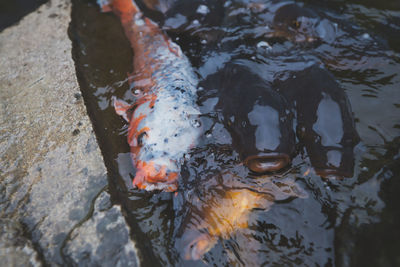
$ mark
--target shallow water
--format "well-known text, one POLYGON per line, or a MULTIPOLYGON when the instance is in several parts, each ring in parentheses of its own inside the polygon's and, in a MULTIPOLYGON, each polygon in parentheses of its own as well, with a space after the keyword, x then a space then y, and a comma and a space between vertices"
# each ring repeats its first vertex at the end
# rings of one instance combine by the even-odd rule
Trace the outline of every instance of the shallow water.
POLYGON ((82 93, 108 169, 113 200, 122 205, 131 228, 131 236, 138 244, 144 265, 255 265, 278 266, 284 265, 327 266, 395 266, 400 264, 398 253, 400 246, 400 213, 396 206, 400 201, 398 194, 400 167, 400 57, 399 53, 400 9, 396 1, 370 1, 363 5, 358 1, 305 1, 307 7, 320 16, 316 33, 319 41, 303 42, 301 36, 276 35, 272 29, 272 17, 280 5, 271 1, 264 1, 264 6, 247 8, 246 1, 226 5, 221 27, 214 27, 202 22, 193 30, 177 32, 155 12, 146 13, 164 26, 190 59, 201 81, 213 74, 227 62, 234 60, 242 62, 271 82, 281 75, 302 70, 316 64, 329 70, 346 93, 352 108, 356 129, 362 141, 354 148, 354 176, 343 180, 324 180, 314 173, 308 154, 297 139, 296 152, 290 167, 274 175, 255 176, 242 165, 238 150, 232 144, 232 138, 215 106, 220 97, 214 90, 200 89, 198 93, 204 133, 198 146, 192 150, 183 167, 178 194, 144 192, 131 187, 135 171, 132 165, 126 140, 127 127, 123 119, 116 115, 111 103, 112 96, 127 100, 133 99, 127 78, 132 71, 133 54, 118 19, 112 14, 101 13, 95 2, 74 0, 70 36, 74 44, 73 53, 82 93), (211 249, 198 261, 185 261, 183 248, 180 244, 182 232, 195 229, 204 222, 209 233, 214 230, 206 214, 221 207, 214 203, 223 198, 227 191, 252 189, 265 198, 264 205, 255 202, 252 210, 244 215, 249 225, 217 239, 211 249))

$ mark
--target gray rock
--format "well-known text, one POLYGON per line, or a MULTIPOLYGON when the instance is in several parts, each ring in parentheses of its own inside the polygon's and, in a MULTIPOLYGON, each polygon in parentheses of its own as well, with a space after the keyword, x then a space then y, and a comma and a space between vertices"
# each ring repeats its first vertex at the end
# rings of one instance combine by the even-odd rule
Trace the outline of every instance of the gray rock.
POLYGON ((67 34, 70 17, 70 2, 65 0, 53 0, 28 15, 17 25, 6 29, 0 33, 0 221, 1 230, 0 240, 5 240, 0 249, 0 266, 33 264, 65 265, 70 256, 78 264, 81 260, 90 266, 104 259, 100 254, 113 249, 118 245, 123 249, 112 256, 115 262, 125 263, 132 259, 136 260, 134 246, 129 237, 129 231, 118 206, 93 213, 93 204, 97 196, 107 198, 107 193, 103 192, 107 185, 107 173, 86 110, 81 97, 76 97, 80 92, 71 55, 71 43, 67 34), (10 229, 18 242, 8 242, 10 229), (79 254, 83 251, 90 256, 86 258, 79 254), (93 230, 84 222, 91 221, 93 230), (83 226, 88 230, 80 234, 83 226), (114 230, 118 240, 111 234, 114 230), (63 255, 63 250, 70 254, 63 255))
POLYGON ((22 227, 18 222, 8 219, 0 219, 0 260, 1 266, 42 266, 41 262, 38 259, 38 255, 33 248, 31 241, 23 236, 23 231, 22 227))
POLYGON ((74 264, 80 264, 86 266, 139 266, 138 262, 136 248, 129 238, 129 229, 126 225, 119 206, 112 206, 108 194, 104 192, 99 195, 95 203, 93 213, 89 219, 73 230, 64 250, 65 256, 74 264))

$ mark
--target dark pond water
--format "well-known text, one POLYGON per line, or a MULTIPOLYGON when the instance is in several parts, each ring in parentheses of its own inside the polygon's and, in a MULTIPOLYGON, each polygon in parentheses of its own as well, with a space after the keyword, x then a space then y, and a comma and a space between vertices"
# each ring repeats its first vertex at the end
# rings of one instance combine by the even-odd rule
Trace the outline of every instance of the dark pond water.
POLYGON ((299 10, 281 8, 293 2, 261 1, 256 4, 251 1, 187 1, 164 14, 140 5, 148 16, 158 23, 181 48, 190 60, 202 86, 198 92, 198 101, 201 111, 202 134, 199 144, 185 158, 178 193, 146 192, 133 188, 132 179, 135 174, 126 140, 127 124, 115 112, 111 102, 112 96, 129 101, 134 97, 127 78, 132 71, 133 52, 117 17, 110 13, 101 13, 95 2, 90 0, 73 0, 72 20, 69 33, 73 43, 73 54, 82 93, 95 129, 108 170, 113 200, 122 205, 127 221, 131 227, 131 238, 137 242, 144 266, 206 265, 229 266, 400 266, 400 234, 400 147, 400 6, 398 1, 298 1, 299 10), (275 173, 267 175, 256 175, 243 165, 242 161, 261 138, 248 127, 239 127, 228 119, 242 116, 268 133, 267 143, 278 137, 278 147, 292 158, 290 165, 275 173), (187 242, 200 239, 204 237, 210 249, 197 260, 187 259, 187 242), (265 128, 251 113, 262 107, 287 119, 282 122, 265 121, 276 127, 265 128), (346 135, 350 141, 333 151, 325 143, 339 135, 346 135), (247 199, 244 211, 230 199, 247 199), (257 88, 259 76, 263 79, 262 86, 270 89, 260 92, 257 88), (311 135, 312 131, 321 133, 322 141, 311 135), (332 176, 350 176, 343 179, 336 179, 332 176), (260 94, 265 95, 261 102, 257 102, 260 94), (330 168, 335 172, 323 171, 330 168))

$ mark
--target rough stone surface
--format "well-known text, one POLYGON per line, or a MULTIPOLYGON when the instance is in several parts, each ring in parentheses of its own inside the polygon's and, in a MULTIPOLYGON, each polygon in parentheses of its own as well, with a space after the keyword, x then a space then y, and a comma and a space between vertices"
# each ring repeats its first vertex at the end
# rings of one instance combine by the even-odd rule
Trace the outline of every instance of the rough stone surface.
POLYGON ((121 214, 120 206, 112 206, 108 194, 103 191, 96 201, 94 207, 94 211, 91 217, 78 228, 71 232, 70 240, 65 247, 65 255, 69 257, 71 261, 75 264, 102 266, 138 266, 136 255, 136 249, 129 238, 129 230, 121 214))
POLYGON ((36 252, 33 248, 31 241, 23 236, 23 230, 20 224, 16 221, 8 219, 0 219, 0 262, 2 266, 40 266, 42 265, 40 261, 38 261, 38 256, 36 252))
POLYGON ((0 35, 0 216, 0 265, 39 265, 43 263, 53 265, 65 265, 70 258, 62 252, 66 251, 72 255, 73 260, 84 260, 79 254, 83 250, 92 257, 84 258, 89 266, 94 264, 91 260, 97 261, 102 260, 101 251, 107 251, 100 246, 109 242, 124 249, 119 255, 122 263, 131 260, 136 263, 134 247, 129 238, 128 230, 119 208, 113 207, 103 212, 92 212, 97 195, 106 198, 107 175, 105 167, 89 120, 87 116, 76 78, 73 61, 71 57, 71 43, 67 34, 70 17, 70 2, 65 0, 52 0, 24 18, 19 24, 4 30, 0 35), (117 240, 110 233, 115 230, 119 236, 122 232, 126 236, 117 240), (122 228, 116 230, 115 225, 122 228), (89 218, 93 214, 96 218, 89 218))

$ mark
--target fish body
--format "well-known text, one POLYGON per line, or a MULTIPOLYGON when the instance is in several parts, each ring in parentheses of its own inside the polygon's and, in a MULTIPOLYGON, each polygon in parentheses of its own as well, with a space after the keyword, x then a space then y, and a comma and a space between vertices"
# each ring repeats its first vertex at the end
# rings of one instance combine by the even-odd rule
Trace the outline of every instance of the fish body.
POLYGON ((231 190, 227 191, 222 199, 210 208, 210 210, 207 210, 205 220, 209 222, 208 229, 209 234, 213 236, 218 236, 225 239, 229 238, 231 233, 238 229, 247 228, 250 211, 255 208, 259 208, 264 210, 268 210, 274 199, 268 195, 264 195, 256 192, 245 189, 240 189, 236 190, 231 190))
POLYGON ((291 106, 277 91, 273 89, 270 83, 257 73, 252 61, 242 60, 235 60, 225 64, 219 71, 207 77, 200 85, 204 88, 208 88, 218 91, 219 100, 214 109, 222 113, 224 126, 229 132, 232 138, 232 146, 239 154, 244 163, 252 172, 260 174, 265 173, 279 171, 289 165, 292 157, 295 151, 295 134, 293 130, 293 114, 291 106))
POLYGON ((337 33, 336 25, 328 20, 321 17, 311 9, 303 6, 298 5, 298 3, 284 3, 276 11, 274 15, 272 27, 274 28, 274 31, 270 33, 270 37, 278 37, 285 38, 296 43, 311 43, 319 41, 323 41, 329 43, 333 42, 335 40, 337 33))
POLYGON ((186 209, 180 223, 181 227, 176 234, 176 249, 182 252, 182 257, 186 260, 199 260, 209 251, 214 247, 219 240, 232 238, 237 232, 246 231, 245 229, 254 229, 254 219, 257 214, 254 210, 257 209, 266 212, 271 208, 275 201, 280 201, 287 200, 291 198, 306 198, 309 196, 292 177, 282 178, 284 177, 258 176, 257 180, 250 183, 246 180, 241 179, 238 175, 229 171, 225 171, 211 178, 207 181, 202 182, 201 187, 196 188, 197 193, 193 191, 183 196, 177 197, 176 201, 186 201, 186 209))
POLYGON ((216 244, 219 238, 229 239, 230 235, 239 229, 244 229, 248 227, 248 221, 252 210, 256 208, 267 210, 272 206, 274 199, 269 195, 256 192, 245 189, 232 189, 225 192, 223 196, 211 199, 208 204, 202 208, 202 217, 195 220, 199 222, 195 228, 185 231, 182 241, 182 246, 184 259, 189 260, 198 260, 216 244))
POLYGON ((301 71, 297 71, 282 80, 275 80, 275 88, 279 88, 290 102, 296 103, 295 107, 297 115, 297 128, 300 129, 298 137, 304 144, 315 172, 319 176, 332 179, 342 179, 346 177, 353 177, 354 173, 354 147, 359 143, 360 139, 355 125, 350 103, 345 92, 333 75, 323 68, 318 65, 314 65, 301 71))
POLYGON ((176 191, 181 164, 186 153, 195 145, 200 133, 199 123, 196 119, 200 113, 196 101, 197 78, 193 71, 189 61, 178 46, 167 37, 154 22, 144 17, 136 5, 132 0, 115 0, 106 4, 100 3, 105 11, 111 10, 118 15, 134 52, 132 83, 137 96, 133 106, 114 99, 114 104, 117 114, 121 115, 129 122, 128 139, 134 164, 136 168, 136 174, 133 181, 134 185, 141 189, 172 191, 176 191))

